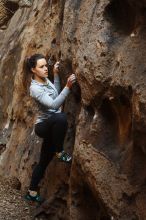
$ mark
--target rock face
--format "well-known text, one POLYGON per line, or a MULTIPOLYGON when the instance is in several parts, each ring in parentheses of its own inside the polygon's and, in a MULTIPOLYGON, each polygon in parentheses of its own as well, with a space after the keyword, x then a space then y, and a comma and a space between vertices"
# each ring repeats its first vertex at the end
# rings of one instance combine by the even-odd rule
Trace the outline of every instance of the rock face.
POLYGON ((41 144, 41 140, 34 135, 33 124, 37 108, 29 96, 28 87, 31 76, 26 74, 23 67, 25 57, 37 52, 45 54, 50 58, 62 60, 61 76, 63 87, 69 72, 76 72, 78 84, 74 88, 63 109, 68 113, 69 128, 65 143, 65 147, 74 154, 74 159, 71 167, 59 163, 54 159, 49 166, 44 179, 41 184, 42 193, 48 200, 36 211, 36 215, 44 211, 48 214, 48 219, 66 219, 77 220, 100 219, 141 220, 146 219, 145 203, 146 197, 146 174, 145 170, 146 164, 146 91, 146 66, 145 62, 146 52, 146 1, 126 0, 96 0, 67 0, 34 1, 30 8, 25 7, 17 9, 12 17, 7 14, 9 20, 5 30, 0 29, 0 60, 0 101, 1 155, 0 162, 2 175, 13 176, 19 180, 22 190, 25 190, 29 183, 32 170, 38 160, 41 144))

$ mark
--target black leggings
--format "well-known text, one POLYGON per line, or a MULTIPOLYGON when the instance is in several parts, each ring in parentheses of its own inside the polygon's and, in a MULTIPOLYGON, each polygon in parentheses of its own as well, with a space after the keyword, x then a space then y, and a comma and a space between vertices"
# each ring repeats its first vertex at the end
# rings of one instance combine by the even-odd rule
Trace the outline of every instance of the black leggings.
POLYGON ((42 179, 45 172, 46 168, 53 157, 55 153, 55 152, 59 152, 63 150, 63 144, 67 129, 67 118, 65 113, 53 113, 49 118, 35 125, 35 132, 39 137, 43 138, 43 140, 40 157, 39 163, 36 166, 33 171, 30 185, 29 189, 35 191, 37 190, 39 182, 42 179))

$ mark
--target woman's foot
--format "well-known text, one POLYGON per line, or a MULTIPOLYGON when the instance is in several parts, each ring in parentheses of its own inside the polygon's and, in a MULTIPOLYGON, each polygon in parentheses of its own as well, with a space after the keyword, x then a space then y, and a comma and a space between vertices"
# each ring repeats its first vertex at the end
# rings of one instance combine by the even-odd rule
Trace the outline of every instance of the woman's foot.
POLYGON ((71 155, 63 151, 62 152, 56 153, 56 156, 60 161, 69 163, 69 161, 70 163, 72 159, 71 155))
POLYGON ((35 191, 30 191, 29 189, 26 195, 25 194, 25 199, 28 201, 39 202, 37 203, 42 203, 43 201, 42 197, 35 191))

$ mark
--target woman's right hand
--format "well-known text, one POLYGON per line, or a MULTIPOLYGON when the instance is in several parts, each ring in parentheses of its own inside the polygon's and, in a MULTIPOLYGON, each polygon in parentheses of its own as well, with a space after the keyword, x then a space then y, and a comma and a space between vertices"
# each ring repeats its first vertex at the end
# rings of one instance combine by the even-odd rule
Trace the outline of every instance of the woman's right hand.
POLYGON ((69 90, 76 81, 76 78, 75 74, 72 74, 68 77, 66 86, 67 88, 68 86, 69 90))

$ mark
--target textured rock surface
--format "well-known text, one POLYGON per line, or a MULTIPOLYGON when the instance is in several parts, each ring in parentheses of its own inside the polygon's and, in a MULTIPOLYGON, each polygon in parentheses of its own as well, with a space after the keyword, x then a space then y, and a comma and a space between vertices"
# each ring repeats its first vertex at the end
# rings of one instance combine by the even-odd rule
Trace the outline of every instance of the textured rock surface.
MULTIPOLYGON (((74 144, 74 158, 70 174, 70 168, 53 160, 48 168, 45 178, 41 185, 42 193, 49 199, 36 211, 36 215, 44 211, 49 215, 48 219, 69 219, 76 220, 101 219, 142 220, 146 218, 145 204, 146 196, 146 161, 145 157, 146 151, 146 137, 145 133, 146 125, 146 99, 145 78, 146 66, 145 62, 146 52, 146 29, 145 23, 146 19, 145 0, 139 2, 135 0, 113 0, 109 1, 101 0, 84 0, 52 1, 34 1, 31 8, 19 8, 8 23, 6 30, 1 30, 0 42, 1 48, 0 55, 1 59, 0 66, 0 110, 1 144, 1 174, 17 177, 21 184, 23 190, 28 186, 33 166, 38 160, 41 142, 33 133, 33 124, 36 107, 28 95, 24 82, 26 77, 23 67, 24 57, 40 51, 55 60, 62 58, 62 67, 61 74, 63 87, 69 71, 76 72, 79 86, 74 86, 72 94, 67 101, 65 107, 69 120, 69 129, 65 144, 69 151, 73 151, 74 144)), ((30 76, 27 76, 27 81, 30 82, 30 76)))

